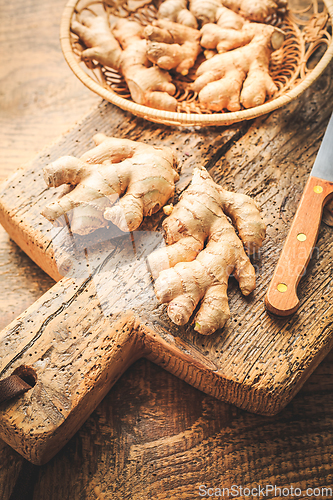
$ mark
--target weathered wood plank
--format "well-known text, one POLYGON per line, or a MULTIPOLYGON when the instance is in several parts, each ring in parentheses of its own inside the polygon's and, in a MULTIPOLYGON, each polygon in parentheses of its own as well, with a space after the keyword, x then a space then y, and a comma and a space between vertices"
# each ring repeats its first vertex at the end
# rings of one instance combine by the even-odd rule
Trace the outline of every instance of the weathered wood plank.
MULTIPOLYGON (((230 488, 235 485, 251 488, 271 484, 281 488, 301 488, 305 495, 306 488, 333 487, 331 458, 333 442, 332 431, 333 377, 333 356, 331 352, 292 402, 279 414, 270 418, 252 414, 217 400, 191 387, 146 360, 137 361, 122 377, 79 431, 57 456, 41 468, 39 480, 35 488, 35 498, 55 500, 77 498, 92 500, 96 498, 122 500, 126 498, 164 500, 171 498, 183 500, 198 500, 200 485, 230 488)), ((242 500, 251 497, 238 496, 242 500)), ((273 495, 268 498, 280 498, 273 495)))
POLYGON ((36 300, 45 292, 54 285, 54 281, 32 262, 30 258, 10 239, 8 235, 2 227, 0 227, 0 272, 1 270, 0 285, 1 292, 0 295, 0 328, 1 330, 6 326, 36 300))

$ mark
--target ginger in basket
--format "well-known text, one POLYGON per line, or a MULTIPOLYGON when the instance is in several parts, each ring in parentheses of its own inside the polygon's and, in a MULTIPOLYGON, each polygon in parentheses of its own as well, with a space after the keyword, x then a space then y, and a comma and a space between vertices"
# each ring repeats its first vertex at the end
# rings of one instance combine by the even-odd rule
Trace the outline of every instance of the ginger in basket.
POLYGON ((230 18, 236 19, 230 12, 231 11, 250 21, 263 22, 272 15, 278 13, 284 13, 287 5, 287 0, 204 0, 189 0, 189 3, 185 0, 165 0, 160 6, 158 13, 158 17, 172 21, 182 23, 182 19, 192 19, 182 24, 196 28, 195 21, 198 21, 202 25, 209 23, 216 23, 222 14, 231 16, 230 18), (191 16, 184 12, 187 10, 191 16), (229 10, 229 15, 226 11, 229 10))
POLYGON ((284 33, 278 28, 268 25, 256 23, 245 23, 241 30, 225 29, 213 24, 206 24, 201 31, 202 36, 201 43, 206 49, 217 49, 219 53, 201 64, 196 73, 197 77, 191 88, 198 93, 200 103, 210 110, 219 111, 226 109, 230 111, 239 111, 242 105, 246 108, 258 106, 264 103, 267 96, 271 97, 278 90, 269 73, 269 65, 271 53, 282 46, 284 39, 284 33))
POLYGON ((167 0, 160 5, 158 13, 160 18, 145 28, 137 22, 118 17, 111 30, 106 18, 97 16, 86 10, 82 11, 72 23, 72 31, 77 34, 87 48, 81 54, 82 60, 95 60, 107 67, 113 68, 123 75, 134 102, 157 109, 169 111, 177 111, 178 104, 175 96, 176 92, 177 72, 184 76, 190 73, 192 81, 194 71, 190 72, 204 52, 207 59, 197 68, 195 80, 190 86, 188 80, 185 85, 198 94, 198 99, 203 109, 214 111, 238 111, 243 107, 248 108, 261 105, 278 90, 269 74, 269 65, 271 53, 281 47, 284 40, 284 33, 276 27, 249 21, 249 19, 261 20, 285 7, 285 0, 257 0, 251 3, 247 0, 208 0, 204 2, 196 0, 167 0), (201 30, 195 29, 196 23, 186 20, 186 12, 197 19, 202 26, 201 30))
MULTIPOLYGON (((194 65, 201 50, 205 49, 206 60, 197 69, 195 81, 188 87, 197 92, 199 101, 203 107, 212 111, 239 111, 243 105, 246 108, 254 107, 262 104, 276 93, 277 88, 269 73, 270 54, 281 47, 284 41, 284 32, 278 28, 266 24, 250 22, 231 9, 231 2, 221 2, 228 7, 224 7, 219 0, 209 0, 205 2, 192 0, 189 7, 203 25, 200 31, 163 19, 156 21, 144 31, 148 44, 147 53, 150 60, 162 68, 176 71, 186 75, 194 65)), ((251 3, 253 8, 250 15, 249 4, 244 1, 233 4, 234 9, 244 14, 246 6, 248 17, 257 19, 266 17, 282 5, 264 0, 251 3), (261 17, 258 13, 262 5, 261 17)), ((169 19, 173 18, 170 13, 172 7, 176 8, 176 0, 166 0, 159 9, 159 15, 166 16, 162 8, 165 4, 169 6, 169 19)))
POLYGON ((123 19, 118 20, 112 33, 106 19, 101 16, 95 16, 86 10, 79 15, 79 21, 73 21, 71 29, 88 48, 81 53, 81 59, 96 60, 103 65, 117 70, 124 76, 134 102, 151 107, 175 112, 177 106, 177 102, 173 95, 176 89, 168 72, 153 65, 148 59, 146 51, 146 40, 142 38, 143 26, 136 22, 123 19))
POLYGON ((146 27, 144 31, 144 35, 147 40, 147 55, 150 61, 156 64, 161 68, 168 70, 174 69, 180 74, 187 75, 191 67, 193 67, 198 56, 202 50, 200 43, 200 31, 180 24, 165 20, 157 20, 151 25, 146 27))

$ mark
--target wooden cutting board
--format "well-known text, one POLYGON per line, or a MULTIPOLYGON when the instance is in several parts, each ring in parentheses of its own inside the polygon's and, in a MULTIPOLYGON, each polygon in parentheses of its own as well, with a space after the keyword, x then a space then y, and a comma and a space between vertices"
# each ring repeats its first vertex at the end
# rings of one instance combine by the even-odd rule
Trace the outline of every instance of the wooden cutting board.
POLYGON ((31 366, 38 378, 34 388, 17 399, 2 405, 0 409, 0 437, 30 461, 40 465, 52 458, 79 428, 127 367, 143 355, 200 390, 252 412, 268 415, 276 414, 288 403, 333 345, 332 330, 333 318, 331 256, 333 245, 333 231, 322 223, 316 251, 299 288, 301 307, 292 318, 278 319, 266 313, 263 299, 332 110, 333 85, 330 70, 298 101, 266 117, 227 128, 203 129, 171 129, 135 118, 108 104, 103 104, 74 129, 40 155, 27 170, 18 172, 2 185, 0 195, 0 222, 20 247, 58 283, 0 333, 0 377, 5 378, 21 365, 31 366), (268 229, 261 257, 254 262, 257 269, 257 289, 248 299, 242 296, 235 281, 230 279, 229 294, 231 318, 225 328, 209 337, 202 337, 189 326, 178 328, 168 320, 165 306, 159 305, 154 295, 151 278, 144 257, 163 242, 161 234, 150 231, 149 224, 133 235, 122 235, 105 230, 98 231, 88 242, 75 237, 74 248, 66 230, 57 231, 39 214, 42 208, 57 197, 61 189, 46 189, 41 172, 43 166, 63 155, 79 156, 93 146, 92 137, 96 132, 173 147, 183 162, 182 175, 177 187, 179 193, 189 184, 194 166, 204 165, 216 181, 228 189, 244 192, 254 197, 262 208, 268 229), (72 271, 62 279, 57 267, 66 252, 74 261, 72 271))

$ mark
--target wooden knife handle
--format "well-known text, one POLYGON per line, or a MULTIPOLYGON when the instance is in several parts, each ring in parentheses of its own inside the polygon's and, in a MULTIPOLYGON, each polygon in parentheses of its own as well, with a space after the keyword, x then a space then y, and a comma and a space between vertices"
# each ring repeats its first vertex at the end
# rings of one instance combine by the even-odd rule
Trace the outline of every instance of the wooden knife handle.
POLYGON ((314 177, 310 176, 305 188, 293 222, 285 243, 272 279, 265 298, 265 304, 267 309, 274 314, 281 316, 287 316, 295 313, 298 308, 300 303, 297 294, 297 286, 307 267, 317 240, 320 224, 324 206, 328 199, 333 196, 333 183, 314 177))

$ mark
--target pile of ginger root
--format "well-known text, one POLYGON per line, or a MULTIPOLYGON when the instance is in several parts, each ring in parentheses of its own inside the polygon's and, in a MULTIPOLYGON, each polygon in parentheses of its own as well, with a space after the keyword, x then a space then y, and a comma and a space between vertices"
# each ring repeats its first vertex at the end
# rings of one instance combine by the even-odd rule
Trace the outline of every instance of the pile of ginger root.
MULTIPOLYGON (((179 77, 187 77, 186 89, 195 92, 201 109, 211 111, 235 111, 260 105, 276 93, 277 88, 269 73, 270 55, 282 46, 285 32, 267 23, 270 18, 285 13, 287 0, 165 0, 159 3, 157 18, 151 25, 145 26, 136 21, 112 16, 96 15, 87 9, 78 14, 72 22, 71 29, 79 38, 85 48, 80 55, 83 61, 95 61, 120 73, 126 82, 134 102, 157 109, 177 112, 178 102, 175 96, 179 77)), ((120 0, 105 0, 108 5, 118 4, 120 0)))
POLYGON ((139 229, 144 217, 149 217, 162 209, 167 216, 162 223, 166 244, 149 255, 147 259, 148 266, 155 281, 155 292, 159 302, 168 304, 167 311, 171 320, 178 326, 186 325, 191 319, 196 308, 201 303, 194 318, 194 329, 204 335, 208 335, 223 327, 230 315, 227 293, 229 275, 235 275, 243 295, 248 295, 255 289, 256 281, 255 271, 248 254, 258 253, 265 237, 266 228, 255 201, 247 195, 227 191, 214 181, 204 167, 195 168, 191 184, 185 189, 174 207, 170 204, 175 192, 175 184, 179 179, 180 163, 170 147, 159 147, 125 139, 120 139, 98 134, 94 137, 96 146, 78 158, 71 156, 62 157, 44 168, 44 179, 49 188, 67 185, 67 192, 44 208, 41 214, 56 226, 70 226, 71 233, 85 236, 111 223, 125 233, 139 229))

